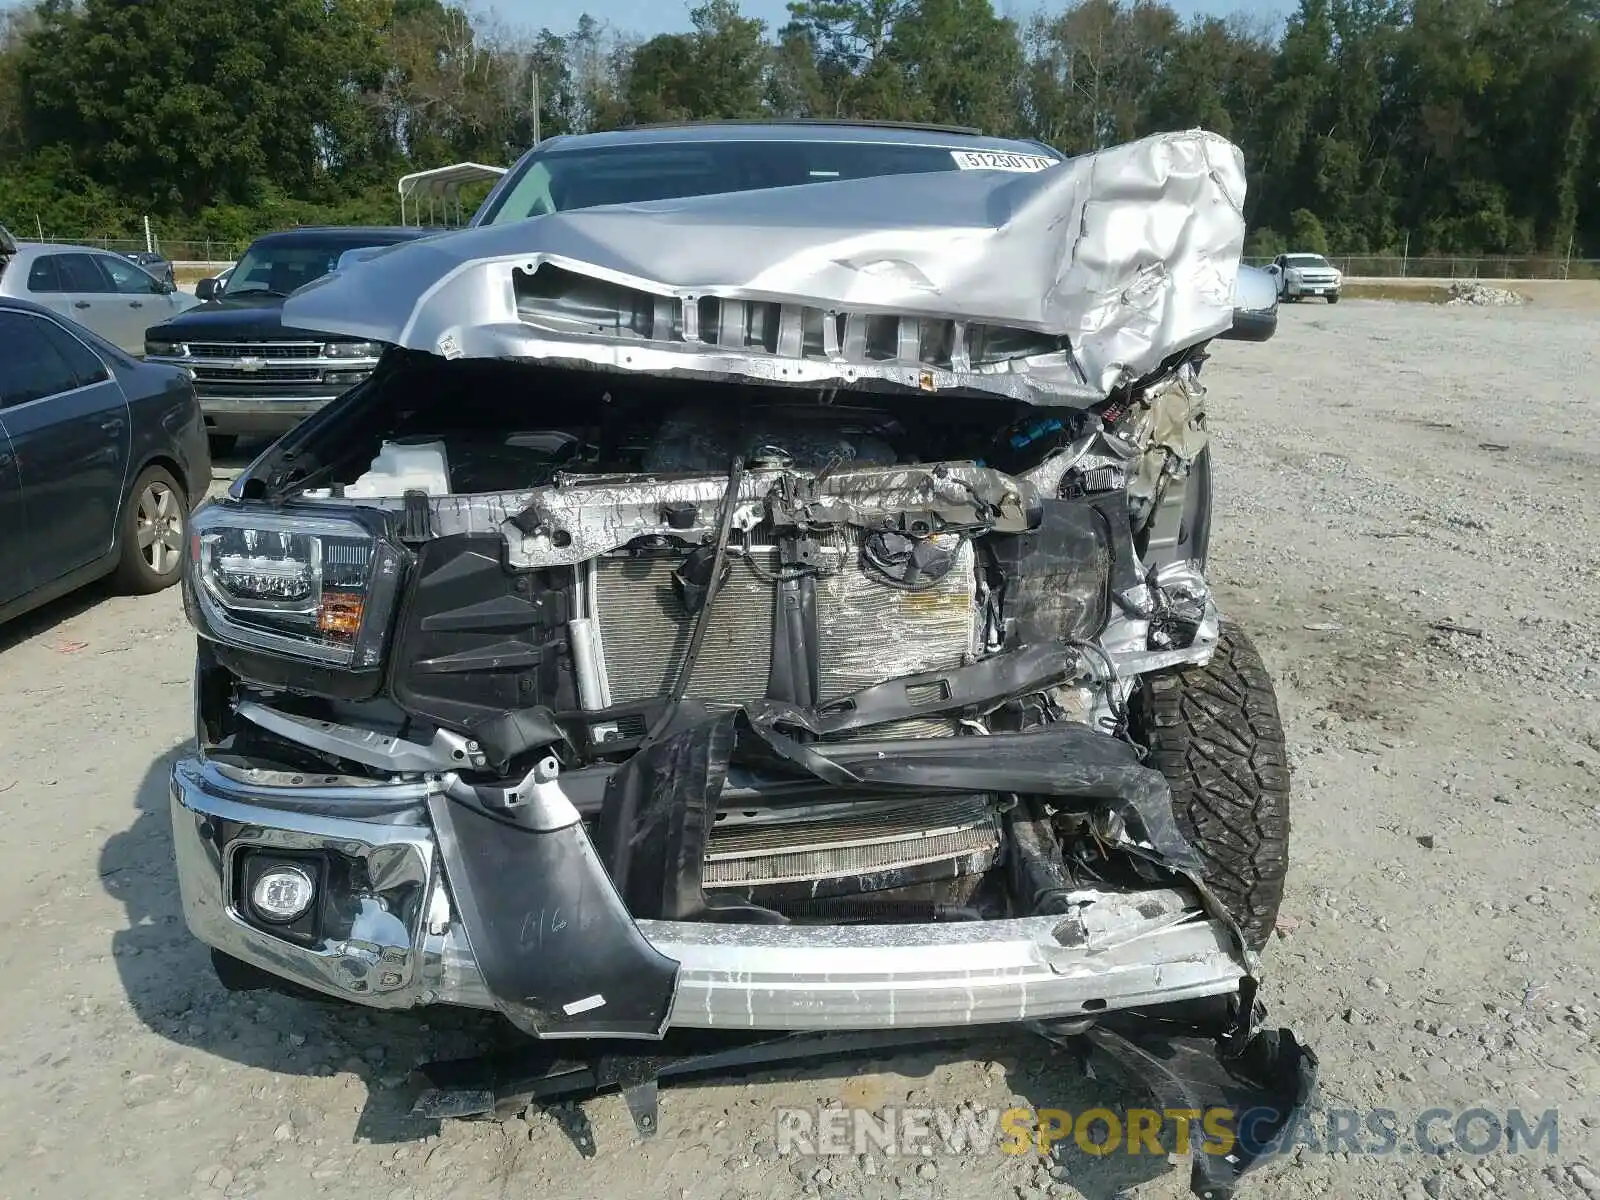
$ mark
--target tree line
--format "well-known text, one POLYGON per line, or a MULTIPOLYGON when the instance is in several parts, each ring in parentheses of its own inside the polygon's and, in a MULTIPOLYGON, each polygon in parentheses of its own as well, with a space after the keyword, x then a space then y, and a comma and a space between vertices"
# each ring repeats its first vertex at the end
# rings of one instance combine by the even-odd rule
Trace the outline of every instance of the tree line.
POLYGON ((542 135, 687 119, 844 118, 953 123, 1041 141, 1076 154, 1166 129, 1204 126, 1240 144, 1250 171, 1251 253, 1292 247, 1349 254, 1600 254, 1600 0, 1305 0, 1281 27, 1245 16, 1185 20, 1156 0, 1067 0, 1019 22, 998 16, 990 0, 794 0, 788 23, 771 30, 729 0, 702 0, 682 32, 641 39, 586 16, 569 33, 513 28, 445 0, 36 0, 0 14, 0 219, 20 233, 38 226, 57 236, 128 236, 148 214, 169 237, 239 239, 299 221, 395 221, 394 180, 404 172, 461 160, 508 163, 542 135))

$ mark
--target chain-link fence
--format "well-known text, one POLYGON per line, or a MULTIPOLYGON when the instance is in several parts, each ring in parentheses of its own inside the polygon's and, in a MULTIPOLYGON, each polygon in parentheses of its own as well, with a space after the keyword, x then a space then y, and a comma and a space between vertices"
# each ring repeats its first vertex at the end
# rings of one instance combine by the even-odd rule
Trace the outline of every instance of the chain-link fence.
MULTIPOLYGON (((208 263, 235 261, 241 256, 248 244, 244 242, 216 240, 174 240, 155 238, 155 249, 170 261, 208 263)), ((28 240, 57 244, 83 245, 121 253, 144 251, 147 247, 143 238, 114 238, 46 236, 42 239, 35 237, 28 240)), ((19 240, 25 238, 25 234, 17 233, 19 240)))
MULTIPOLYGON (((1328 261, 1345 275, 1358 278, 1494 279, 1555 280, 1600 278, 1600 260, 1553 257, 1513 257, 1509 256, 1447 257, 1352 256, 1327 255, 1328 261)), ((1267 266, 1273 259, 1247 259, 1252 265, 1267 266)))

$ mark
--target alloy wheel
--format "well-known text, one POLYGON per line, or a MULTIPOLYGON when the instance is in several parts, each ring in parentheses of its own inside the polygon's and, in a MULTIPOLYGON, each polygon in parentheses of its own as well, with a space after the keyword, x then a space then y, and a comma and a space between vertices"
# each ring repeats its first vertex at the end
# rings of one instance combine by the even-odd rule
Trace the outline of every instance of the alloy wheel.
POLYGON ((180 560, 183 551, 184 525, 182 506, 174 490, 161 481, 153 481, 140 493, 136 515, 138 545, 147 565, 158 576, 168 575, 180 560))

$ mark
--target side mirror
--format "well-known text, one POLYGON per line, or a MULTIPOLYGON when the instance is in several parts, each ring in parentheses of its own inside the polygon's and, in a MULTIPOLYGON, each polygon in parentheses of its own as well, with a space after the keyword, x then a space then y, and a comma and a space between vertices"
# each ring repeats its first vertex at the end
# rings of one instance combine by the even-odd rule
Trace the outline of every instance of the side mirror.
POLYGON ((195 294, 197 299, 202 302, 212 301, 218 293, 218 281, 214 278, 203 278, 196 285, 195 294))
POLYGON ((166 279, 158 280, 161 293, 168 295, 173 294, 177 289, 175 283, 166 279))
POLYGON ((1276 284, 1271 271, 1240 265, 1234 289, 1234 317, 1232 327, 1218 336, 1224 339, 1263 342, 1274 336, 1278 320, 1278 297, 1276 284))
POLYGON ((1265 268, 1267 273, 1275 276, 1279 274, 1282 269, 1279 264, 1274 263, 1265 268))

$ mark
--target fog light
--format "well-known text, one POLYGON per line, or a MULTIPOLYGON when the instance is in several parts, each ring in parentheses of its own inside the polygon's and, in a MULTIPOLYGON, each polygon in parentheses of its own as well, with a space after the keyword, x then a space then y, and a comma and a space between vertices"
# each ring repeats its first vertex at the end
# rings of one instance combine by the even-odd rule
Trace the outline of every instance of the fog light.
POLYGON ((250 892, 250 903, 256 914, 264 920, 274 923, 288 923, 303 915, 309 908, 314 898, 315 886, 310 874, 297 866, 279 865, 265 870, 256 880, 250 892))

